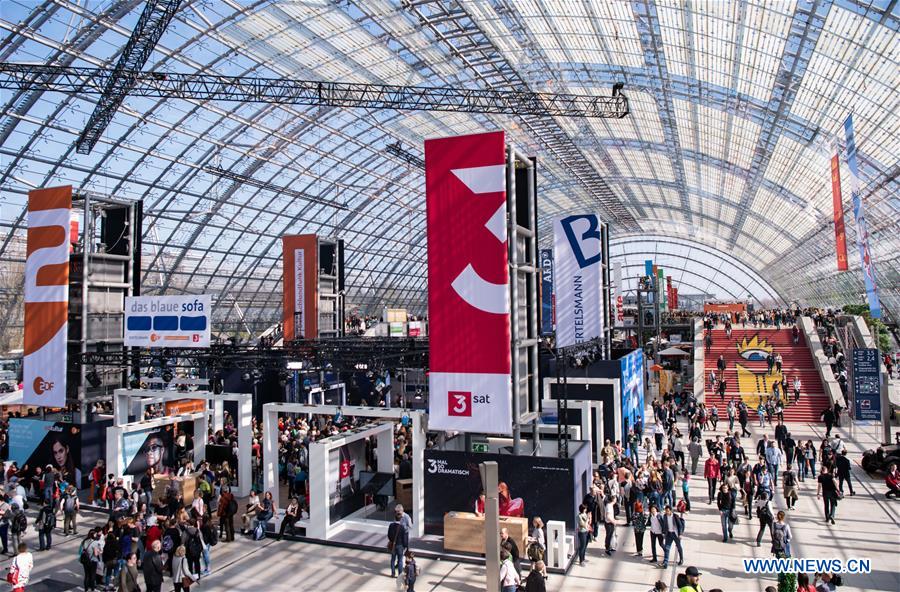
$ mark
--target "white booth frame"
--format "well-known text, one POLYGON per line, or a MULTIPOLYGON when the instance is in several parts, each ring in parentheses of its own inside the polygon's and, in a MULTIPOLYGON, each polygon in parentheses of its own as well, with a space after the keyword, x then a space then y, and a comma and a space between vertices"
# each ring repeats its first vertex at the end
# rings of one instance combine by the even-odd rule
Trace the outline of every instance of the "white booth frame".
MULTIPOLYGON (((603 412, 604 406, 602 401, 569 399, 568 403, 569 408, 581 410, 581 422, 579 426, 581 434, 579 438, 574 438, 589 442, 589 447, 592 453, 592 466, 596 467, 600 459, 605 438, 603 422, 603 412), (591 408, 596 410, 598 437, 595 439, 591 430, 591 408), (596 454, 597 462, 593 461, 596 454)), ((544 399, 541 406, 545 409, 556 409, 558 413, 560 401, 555 399, 544 399)), ((558 426, 549 426, 556 430, 558 426)), ((556 421, 560 421, 558 414, 556 421)))
MULTIPOLYGON (((332 416, 339 412, 348 417, 365 417, 398 421, 406 415, 411 420, 412 441, 411 462, 413 471, 412 508, 405 508, 411 515, 413 524, 409 535, 416 537, 424 537, 424 461, 425 435, 424 414, 421 410, 391 409, 371 407, 323 405, 308 405, 293 403, 268 403, 263 405, 263 466, 264 490, 271 492, 276 505, 281 507, 277 464, 279 447, 278 414, 299 413, 332 416)), ((328 466, 314 467, 311 448, 309 472, 311 503, 321 504, 321 508, 310 507, 310 525, 306 536, 328 541, 329 529, 327 525, 328 499, 324 469, 328 466), (312 495, 315 482, 320 484, 319 495, 312 495)), ((393 473, 393 446, 391 445, 390 463, 393 473)), ((384 531, 386 524, 381 523, 379 527, 384 531)))
MULTIPOLYGON (((613 389, 614 415, 615 419, 614 424, 615 427, 613 436, 604 434, 604 438, 609 438, 613 443, 616 439, 624 442, 624 434, 622 434, 621 383, 621 378, 571 377, 570 377, 564 382, 570 385, 587 385, 592 384, 611 385, 613 389)), ((551 384, 559 383, 561 385, 565 383, 561 380, 559 381, 555 378, 544 378, 543 385, 543 393, 544 399, 552 399, 551 394, 551 384)), ((567 399, 570 403, 574 401, 585 400, 592 401, 589 399, 581 399, 577 395, 572 395, 570 390, 570 395, 567 399)))
MULTIPOLYGON (((214 393, 207 391, 178 392, 166 390, 116 389, 114 393, 114 426, 121 427, 126 425, 145 424, 156 420, 127 424, 131 398, 149 398, 161 402, 187 399, 196 400, 204 400, 212 403, 213 432, 223 429, 224 401, 238 401, 237 427, 238 431, 238 485, 231 488, 237 497, 247 497, 253 486, 251 459, 252 425, 252 393, 214 393)), ((196 421, 194 434, 195 442, 195 461, 205 460, 205 446, 207 442, 208 414, 190 414, 203 416, 202 431, 198 432, 196 421), (198 433, 202 435, 202 446, 197 446, 198 433)))

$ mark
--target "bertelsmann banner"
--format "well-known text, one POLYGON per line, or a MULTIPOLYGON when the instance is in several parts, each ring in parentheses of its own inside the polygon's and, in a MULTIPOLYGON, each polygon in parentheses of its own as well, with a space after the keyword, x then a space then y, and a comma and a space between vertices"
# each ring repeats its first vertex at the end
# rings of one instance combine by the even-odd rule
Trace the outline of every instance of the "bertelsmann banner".
POLYGON ((430 355, 429 392, 429 425, 430 429, 503 434, 511 434, 511 378, 510 307, 507 235, 505 139, 503 131, 430 140, 425 142, 428 259, 428 298, 430 355))
POLYGON ((554 220, 554 286, 556 305, 556 347, 564 347, 598 338, 602 333, 604 325, 602 299, 602 255, 601 222, 597 213, 562 217, 554 220))

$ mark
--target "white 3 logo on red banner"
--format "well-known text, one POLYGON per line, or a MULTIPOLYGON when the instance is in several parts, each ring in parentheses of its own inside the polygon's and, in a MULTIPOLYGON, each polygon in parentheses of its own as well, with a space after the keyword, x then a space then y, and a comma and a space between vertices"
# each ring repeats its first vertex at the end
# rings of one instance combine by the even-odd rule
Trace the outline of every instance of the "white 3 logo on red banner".
MULTIPOLYGON (((484 312, 495 314, 507 314, 508 310, 506 284, 496 284, 483 279, 470 263, 451 284, 455 292, 469 305, 484 312)), ((474 194, 492 194, 505 191, 505 165, 495 165, 457 169, 450 171, 474 194)), ((505 200, 484 226, 502 243, 506 242, 506 207, 505 200)))

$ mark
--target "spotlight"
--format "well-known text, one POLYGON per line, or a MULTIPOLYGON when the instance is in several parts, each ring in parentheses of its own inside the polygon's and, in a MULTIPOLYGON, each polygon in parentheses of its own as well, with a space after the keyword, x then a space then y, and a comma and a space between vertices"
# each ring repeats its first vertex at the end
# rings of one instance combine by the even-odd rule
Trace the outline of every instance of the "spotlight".
POLYGON ((103 383, 101 378, 95 369, 86 374, 86 379, 92 387, 96 388, 100 387, 103 383))
POLYGON ((171 383, 174 377, 173 371, 167 369, 162 372, 162 378, 165 383, 171 383))
POLYGON ((612 96, 615 97, 619 96, 622 94, 621 92, 624 87, 624 83, 622 82, 617 82, 613 85, 612 90, 612 96))

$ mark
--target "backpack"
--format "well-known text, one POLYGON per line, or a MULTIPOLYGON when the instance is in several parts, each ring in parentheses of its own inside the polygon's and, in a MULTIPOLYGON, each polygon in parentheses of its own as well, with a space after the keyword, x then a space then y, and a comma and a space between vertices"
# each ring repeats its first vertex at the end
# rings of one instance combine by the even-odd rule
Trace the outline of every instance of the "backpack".
POLYGON ((266 532, 264 527, 263 522, 258 522, 252 533, 252 540, 256 541, 261 540, 265 538, 266 532))
POLYGON ((47 531, 51 530, 56 527, 57 521, 55 514, 52 510, 44 512, 43 521, 43 530, 47 531))
POLYGON ((12 524, 12 528, 13 532, 20 533, 24 533, 27 529, 27 520, 26 516, 24 512, 19 512, 13 517, 12 524))
POLYGON ((162 550, 167 553, 171 553, 173 549, 174 545, 174 541, 170 535, 164 535, 162 538, 162 550))
POLYGON ((63 508, 65 513, 71 513, 75 511, 75 496, 71 495, 67 495, 63 503, 63 508))
POLYGON ((202 555, 203 549, 203 545, 200 539, 200 535, 198 531, 198 533, 193 535, 189 537, 186 547, 186 550, 191 557, 198 558, 202 555))
POLYGON ((206 522, 201 529, 201 534, 203 535, 204 541, 212 547, 217 545, 218 541, 218 537, 217 535, 208 522, 206 522))
POLYGON ((771 551, 774 553, 783 553, 786 547, 785 534, 785 530, 783 526, 779 529, 779 525, 774 525, 772 537, 772 546, 771 551))
POLYGON ((783 479, 784 485, 789 487, 793 487, 797 484, 793 472, 789 471, 784 474, 783 479))
POLYGON ((227 515, 232 516, 236 514, 238 510, 238 504, 235 498, 233 496, 229 501, 226 510, 227 515))

